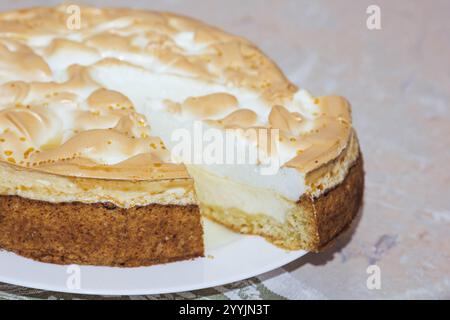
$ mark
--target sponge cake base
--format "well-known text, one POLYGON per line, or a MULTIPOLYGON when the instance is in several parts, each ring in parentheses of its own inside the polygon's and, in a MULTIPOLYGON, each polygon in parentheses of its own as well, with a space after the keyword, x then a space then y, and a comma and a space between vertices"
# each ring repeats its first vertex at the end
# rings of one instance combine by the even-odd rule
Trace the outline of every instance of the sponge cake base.
POLYGON ((43 262, 62 264, 76 264, 129 267, 144 266, 194 258, 204 255, 203 232, 198 205, 187 205, 183 206, 154 204, 126 209, 109 204, 99 203, 89 204, 77 202, 63 203, 53 203, 27 199, 16 196, 0 196, 0 247, 26 257, 43 262))

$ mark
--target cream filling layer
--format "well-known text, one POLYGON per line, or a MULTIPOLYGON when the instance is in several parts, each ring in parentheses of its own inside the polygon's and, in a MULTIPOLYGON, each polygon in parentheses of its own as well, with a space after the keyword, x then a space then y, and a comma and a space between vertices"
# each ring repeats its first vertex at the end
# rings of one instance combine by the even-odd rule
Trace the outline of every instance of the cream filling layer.
POLYGON ((248 214, 263 214, 274 218, 282 224, 288 211, 295 210, 295 202, 288 199, 271 190, 256 187, 226 178, 207 171, 198 166, 193 165, 187 167, 190 174, 194 179, 197 198, 201 204, 223 208, 238 208, 242 211, 248 214))
MULTIPOLYGON (((280 223, 284 223, 289 213, 297 209, 298 205, 297 202, 301 196, 295 199, 291 199, 271 189, 262 188, 222 176, 208 170, 203 166, 191 165, 187 166, 189 173, 193 178, 195 182, 195 188, 197 197, 200 203, 207 206, 224 208, 224 212, 228 209, 236 208, 248 214, 262 214, 273 218, 280 223)), ((306 194, 316 197, 339 184, 344 180, 351 167, 357 159, 359 155, 359 145, 355 134, 352 134, 348 146, 336 160, 323 168, 322 172, 318 171, 313 173, 303 181, 299 179, 297 183, 300 189, 304 189, 306 194)))

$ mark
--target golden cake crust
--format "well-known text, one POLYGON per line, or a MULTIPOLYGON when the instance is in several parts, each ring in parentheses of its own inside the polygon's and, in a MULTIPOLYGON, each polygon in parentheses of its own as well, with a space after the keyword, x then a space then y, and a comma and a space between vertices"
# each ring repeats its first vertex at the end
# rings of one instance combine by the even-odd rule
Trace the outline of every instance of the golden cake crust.
POLYGON ((357 160, 349 171, 345 179, 342 183, 319 196, 315 198, 305 194, 299 200, 298 205, 305 208, 311 218, 311 223, 315 233, 314 241, 306 248, 311 251, 319 251, 329 244, 350 225, 357 215, 361 205, 363 197, 364 185, 364 172, 362 155, 360 154, 357 160))
POLYGON ((150 265, 194 258, 204 255, 203 238, 203 231, 198 206, 194 205, 179 206, 154 204, 126 209, 110 204, 97 203, 87 204, 78 202, 64 203, 52 203, 27 199, 16 196, 0 196, 0 247, 37 261, 60 264, 79 264, 130 267, 150 265))

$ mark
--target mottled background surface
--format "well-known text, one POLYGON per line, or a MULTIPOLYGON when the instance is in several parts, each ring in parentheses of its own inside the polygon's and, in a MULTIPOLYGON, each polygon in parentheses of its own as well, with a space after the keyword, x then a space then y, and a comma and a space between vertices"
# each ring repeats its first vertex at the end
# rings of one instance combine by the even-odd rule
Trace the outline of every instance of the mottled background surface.
MULTIPOLYGON (((366 187, 362 214, 355 229, 334 248, 321 254, 309 254, 285 267, 260 277, 227 286, 174 295, 135 297, 140 298, 404 298, 450 298, 450 1, 443 0, 423 1, 391 0, 289 1, 239 0, 215 1, 201 0, 127 1, 82 1, 77 3, 116 6, 128 6, 172 11, 192 16, 252 40, 277 62, 293 82, 308 89, 315 95, 338 93, 347 97, 352 102, 354 124, 359 134, 365 161, 366 187), (366 285, 367 276, 366 269, 371 264, 377 264, 381 270, 382 286, 380 290, 369 290, 366 285), (381 30, 368 30, 366 8, 374 3, 381 8, 381 30)), ((69 298, 72 296, 33 290, 0 284, 0 297, 47 298, 69 298)), ((41 4, 56 4, 60 1, 0 1, 1 10, 41 4)))

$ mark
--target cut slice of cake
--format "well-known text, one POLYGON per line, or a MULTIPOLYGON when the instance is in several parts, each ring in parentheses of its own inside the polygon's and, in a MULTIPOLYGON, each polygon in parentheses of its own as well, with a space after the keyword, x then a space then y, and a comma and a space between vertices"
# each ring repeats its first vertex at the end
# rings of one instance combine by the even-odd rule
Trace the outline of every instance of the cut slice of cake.
POLYGON ((351 223, 356 215, 361 204, 364 181, 363 167, 356 136, 353 136, 348 148, 335 160, 306 175, 305 180, 306 191, 299 197, 289 199, 289 194, 283 194, 247 184, 208 172, 197 167, 192 167, 188 170, 194 178, 196 186, 196 192, 203 215, 240 233, 260 235, 276 245, 291 250, 303 249, 310 251, 317 251, 323 248, 351 223))
POLYGON ((84 168, 69 162, 60 165, 50 164, 44 169, 38 171, 0 162, 0 247, 39 261, 63 264, 84 264, 132 267, 156 264, 198 257, 204 254, 202 222, 194 191, 193 182, 183 166, 148 164, 140 168, 136 159, 113 166, 95 168, 90 166, 84 168), (56 172, 77 172, 79 176, 75 177, 46 172, 44 170, 56 172), (131 178, 137 171, 141 180, 131 178), (97 172, 98 177, 92 178, 93 169, 97 172), (81 177, 89 173, 90 177, 81 177))

